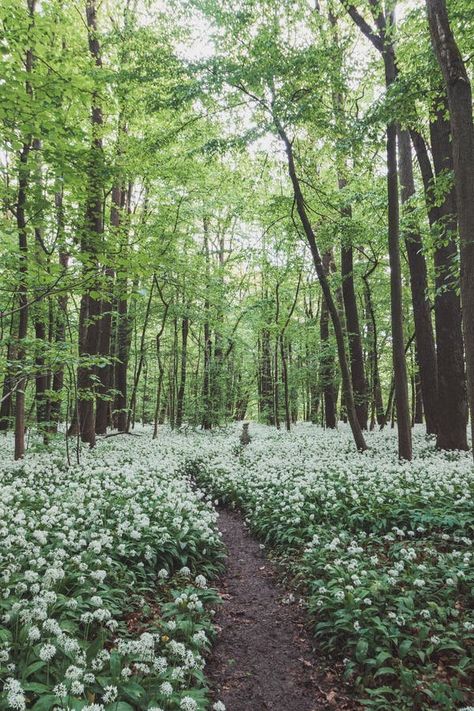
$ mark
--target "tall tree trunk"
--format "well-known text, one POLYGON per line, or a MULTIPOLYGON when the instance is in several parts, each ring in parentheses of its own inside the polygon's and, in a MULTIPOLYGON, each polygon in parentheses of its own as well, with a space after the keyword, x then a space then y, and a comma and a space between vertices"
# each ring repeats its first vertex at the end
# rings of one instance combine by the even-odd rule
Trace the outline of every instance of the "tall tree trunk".
POLYGON ((3 383, 2 396, 0 407, 0 430, 5 432, 10 428, 13 402, 13 392, 15 384, 14 364, 17 358, 16 353, 16 346, 17 336, 15 336, 15 323, 16 325, 15 312, 11 316, 9 338, 6 355, 7 364, 3 383))
MULTIPOLYGON (((329 311, 325 300, 323 299, 321 310, 320 325, 320 342, 321 352, 319 372, 320 384, 324 401, 324 414, 326 427, 335 428, 337 424, 337 418, 336 413, 337 405, 336 401, 337 399, 335 385, 335 370, 334 355, 332 345, 330 341, 329 318, 329 311)), ((323 255, 322 262, 324 271, 327 276, 330 272, 333 261, 332 253, 329 251, 323 255)))
POLYGON ((438 422, 437 445, 440 449, 467 449, 466 425, 467 421, 467 397, 465 376, 461 308, 455 275, 457 256, 456 234, 457 230, 455 188, 449 189, 440 204, 436 183, 439 178, 443 179, 448 171, 452 171, 452 153, 449 124, 443 116, 444 97, 440 97, 441 105, 436 112, 435 119, 430 125, 434 171, 432 167, 424 139, 417 131, 412 130, 411 135, 422 177, 430 227, 433 233, 436 294, 434 299, 438 384, 438 422))
POLYGON ((282 367, 282 377, 284 388, 285 417, 285 426, 287 431, 291 431, 291 416, 289 392, 288 375, 287 358, 285 350, 284 337, 281 333, 279 337, 280 347, 280 351, 282 367))
POLYGON ((177 405, 176 424, 177 428, 181 427, 183 421, 184 403, 186 383, 187 365, 187 345, 189 329, 189 319, 187 316, 183 316, 181 323, 181 360, 180 379, 177 397, 177 405))
MULTIPOLYGON (((387 127, 387 181, 388 203, 388 226, 389 248, 392 338, 393 347, 393 364, 395 383, 395 392, 397 415, 398 439, 398 452, 400 458, 408 460, 412 459, 412 451, 411 428, 407 373, 405 355, 403 325, 402 282, 399 237, 399 214, 396 136, 397 131, 395 123, 391 122, 387 127)), ((395 58, 391 49, 385 46, 384 53, 384 62, 387 88, 394 83, 396 76, 395 58)))
POLYGON ((369 348, 369 358, 371 377, 372 399, 372 408, 370 428, 372 431, 376 421, 379 426, 385 425, 385 413, 384 409, 378 364, 379 357, 378 350, 377 326, 368 276, 363 276, 365 288, 364 292, 367 316, 367 325, 369 348))
POLYGON ((126 259, 128 252, 128 221, 124 228, 121 220, 126 206, 127 218, 131 212, 131 200, 132 186, 130 182, 127 190, 117 184, 113 187, 112 196, 112 205, 111 222, 119 232, 121 245, 123 249, 122 260, 116 279, 117 303, 116 332, 116 362, 114 366, 114 388, 116 392, 113 408, 114 416, 114 423, 118 431, 122 432, 126 431, 128 418, 127 378, 131 337, 130 319, 128 312, 128 282, 126 264, 126 259))
MULTIPOLYGON (((86 290, 82 297, 80 316, 82 320, 80 326, 84 337, 80 341, 80 354, 81 362, 78 368, 77 380, 78 398, 78 421, 81 440, 95 447, 95 419, 94 412, 95 390, 95 369, 90 360, 97 354, 98 334, 97 324, 100 317, 100 302, 96 295, 100 288, 97 257, 103 229, 102 203, 103 195, 103 166, 104 162, 102 140, 103 115, 99 102, 99 91, 95 89, 92 96, 91 119, 92 140, 89 157, 88 180, 84 226, 81 238, 81 252, 84 265, 84 280, 86 284, 86 290)), ((97 33, 97 12, 95 0, 87 0, 86 15, 89 51, 97 69, 102 67, 100 45, 97 33)))
MULTIPOLYGON (((455 188, 453 184, 446 194, 442 203, 437 206, 438 220, 434 228, 434 254, 436 294, 435 299, 435 319, 438 359, 439 416, 441 424, 437 439, 437 446, 441 449, 468 449, 466 431, 468 412, 461 306, 458 290, 458 261, 456 203, 455 188)), ((446 177, 446 172, 453 172, 453 162, 451 136, 449 121, 445 118, 446 104, 438 108, 430 125, 431 142, 434 170, 436 176, 446 177)))
POLYGON ((98 354, 103 360, 97 370, 98 381, 95 426, 96 433, 101 435, 106 434, 109 419, 109 408, 110 390, 112 382, 112 364, 104 361, 110 359, 111 353, 112 317, 112 294, 114 275, 114 270, 107 266, 104 271, 105 282, 104 289, 107 295, 101 302, 101 315, 97 327, 99 340, 98 349, 98 354))
MULTIPOLYGON (((277 429, 280 429, 280 404, 279 381, 279 338, 277 333, 275 339, 273 358, 273 401, 274 423, 277 429)), ((277 282, 275 293, 276 312, 275 315, 275 325, 277 328, 278 324, 280 307, 279 298, 279 290, 280 284, 277 282)))
POLYGON ((463 323, 466 358, 469 402, 471 419, 471 432, 474 440, 474 254, 474 129, 472 111, 472 93, 468 74, 451 29, 444 0, 426 0, 429 23, 434 48, 446 85, 450 115, 453 152, 453 162, 456 190, 458 222, 461 250, 461 294, 463 314, 463 323))
POLYGON ((423 250, 422 238, 418 226, 414 221, 413 210, 410 201, 415 192, 412 164, 410 137, 407 131, 398 129, 400 187, 402 203, 405 207, 407 227, 404 236, 409 265, 413 313, 415 326, 415 334, 422 394, 428 434, 436 434, 438 429, 437 421, 438 409, 438 389, 436 352, 431 317, 431 308, 428 296, 428 287, 427 268, 423 250))
MULTIPOLYGON (((29 176, 28 161, 30 150, 30 142, 23 143, 20 159, 16 215, 18 234, 19 256, 19 277, 18 296, 19 314, 18 337, 17 360, 19 372, 17 376, 15 404, 15 460, 24 457, 25 447, 25 391, 27 380, 23 370, 25 351, 24 339, 27 335, 28 323, 28 265, 27 261, 28 245, 26 213, 26 196, 29 176)), ((28 54, 32 56, 29 49, 28 54)), ((29 71, 31 71, 31 60, 29 71)))
MULTIPOLYGON (((56 432, 61 419, 61 396, 64 385, 64 365, 61 361, 58 366, 54 371, 52 381, 52 390, 54 394, 51 404, 51 415, 52 427, 56 432)), ((68 297, 67 292, 63 292, 58 298, 57 303, 57 308, 54 339, 57 346, 63 347, 66 339, 66 326, 68 297)), ((64 273, 68 270, 69 256, 61 247, 59 254, 59 264, 61 269, 64 273)))
POLYGON ((204 327, 203 331, 204 343, 203 353, 204 357, 203 372, 202 397, 202 408, 203 412, 201 425, 203 430, 210 430, 212 426, 211 401, 211 372, 212 350, 212 337, 210 325, 210 299, 209 295, 210 281, 210 260, 208 234, 209 222, 206 216, 203 221, 204 245, 204 250, 206 277, 206 281, 204 307, 204 327))
POLYGON ((415 370, 413 377, 414 383, 414 395, 413 420, 414 424, 419 424, 423 423, 423 400, 419 367, 418 360, 418 356, 415 352, 415 361, 416 365, 415 370))
MULTIPOLYGON (((342 241, 341 248, 341 265, 342 291, 346 323, 346 328, 348 340, 351 372, 356 412, 361 428, 367 429, 368 408, 367 387, 364 365, 362 343, 354 281, 353 250, 352 244, 342 241)), ((350 221, 352 217, 352 207, 348 205, 343 208, 343 216, 350 221)), ((346 179, 339 177, 339 189, 342 190, 346 185, 346 179)))
POLYGON ((309 245, 317 275, 323 292, 324 297, 332 322, 335 333, 344 394, 348 417, 356 446, 358 450, 363 451, 368 449, 356 414, 350 373, 347 360, 343 326, 340 315, 329 284, 318 249, 316 237, 307 213, 303 194, 296 170, 293 153, 293 147, 280 121, 274 116, 273 118, 280 137, 283 142, 287 154, 289 175, 292 183, 296 206, 309 245))
MULTIPOLYGON (((343 234, 341 246, 341 267, 342 291, 348 344, 349 348, 349 358, 355 407, 359 423, 362 429, 367 429, 368 407, 368 397, 358 310, 354 283, 353 260, 353 246, 350 238, 343 234)), ((340 62, 337 67, 338 81, 333 81, 332 96, 335 118, 346 122, 344 106, 344 93, 341 91, 343 68, 340 62)), ((329 21, 331 25, 334 45, 337 51, 337 56, 342 57, 337 27, 337 20, 330 6, 329 11, 329 21)), ((346 156, 338 162, 337 169, 339 191, 343 191, 347 185, 346 174, 346 156)), ((346 202, 342 207, 341 212, 343 219, 349 224, 352 219, 352 206, 346 202)))
POLYGON ((154 275, 151 285, 146 307, 144 319, 142 327, 137 364, 134 376, 134 380, 132 390, 129 409, 126 426, 126 431, 129 432, 131 427, 133 428, 135 424, 138 388, 145 359, 146 345, 146 333, 150 316, 154 287, 156 282, 156 278, 154 275))
MULTIPOLYGON (((402 282, 399 240, 399 206, 396 138, 397 131, 395 121, 391 120, 387 125, 386 140, 387 169, 388 221, 388 246, 390 270, 391 319, 393 364, 397 413, 398 435, 398 452, 401 459, 412 460, 412 445, 408 382, 405 356, 403 324, 402 282)), ((394 6, 386 16, 379 5, 375 11, 375 21, 378 33, 364 20, 354 5, 346 5, 345 0, 340 0, 353 20, 382 56, 384 64, 386 89, 390 90, 397 77, 397 69, 392 37, 394 25, 394 6)))
POLYGON ((264 328, 261 333, 261 351, 259 364, 261 389, 259 406, 260 416, 263 422, 267 424, 274 424, 273 399, 273 386, 271 360, 270 335, 268 328, 264 328))
MULTIPOLYGON (((15 460, 20 459, 24 456, 25 448, 25 393, 27 378, 23 369, 25 354, 25 347, 24 340, 27 336, 28 326, 28 241, 26 211, 27 192, 30 172, 29 165, 29 159, 32 143, 32 137, 28 136, 23 143, 19 158, 18 185, 16 209, 16 219, 18 236, 19 260, 18 306, 19 312, 17 360, 18 373, 16 377, 15 408, 15 460)), ((33 68, 33 50, 28 47, 25 58, 25 66, 27 77, 25 88, 28 95, 32 97, 32 90, 29 77, 33 68)), ((27 0, 30 30, 34 24, 35 0, 27 0)))

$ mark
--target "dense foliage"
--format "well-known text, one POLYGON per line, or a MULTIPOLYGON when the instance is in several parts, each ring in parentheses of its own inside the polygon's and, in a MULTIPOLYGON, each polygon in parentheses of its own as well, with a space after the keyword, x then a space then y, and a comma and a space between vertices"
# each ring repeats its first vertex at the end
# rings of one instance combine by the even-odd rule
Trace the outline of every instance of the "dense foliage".
POLYGON ((337 433, 301 424, 291 435, 263 427, 255 428, 253 441, 241 451, 227 436, 215 436, 193 464, 200 484, 223 502, 241 508, 251 529, 274 551, 292 573, 309 608, 318 645, 333 659, 343 659, 346 675, 364 692, 366 706, 380 709, 454 709, 472 700, 474 620, 472 601, 474 582, 473 551, 474 477, 471 459, 465 454, 438 453, 417 428, 415 432, 415 457, 412 464, 399 464, 389 444, 394 434, 371 434, 370 451, 362 456, 353 453, 347 428, 337 433))
MULTIPOLYGON (((363 430, 392 419, 398 423, 400 457, 411 459, 410 424, 423 421, 441 449, 465 449, 472 345, 470 302, 470 268, 464 204, 473 204, 470 178, 455 161, 469 154, 469 120, 462 151, 452 151, 458 139, 457 104, 438 57, 423 3, 323 2, 256 0, 187 0, 114 3, 6 0, 0 9, 0 42, 3 76, 0 86, 0 262, 0 367, 3 377, 0 430, 15 429, 15 458, 23 457, 25 428, 37 424, 47 443, 62 422, 90 446, 111 427, 128 432, 138 420, 180 427, 186 421, 206 429, 246 416, 289 429, 298 418, 335 427, 338 419, 349 419, 357 448, 365 449, 363 430)), ((472 23, 464 0, 449 0, 448 15, 462 84, 469 93, 472 23)))
POLYGON ((241 508, 253 530, 284 560, 307 601, 320 647, 339 660, 367 703, 379 709, 450 708, 473 701, 467 690, 472 669, 472 458, 474 435, 474 135, 472 89, 474 20, 471 0, 105 0, 2 0, 0 7, 0 474, 1 592, 0 707, 19 709, 197 710, 209 707, 202 658, 212 636, 211 609, 216 596, 205 584, 222 566, 222 548, 208 494, 241 508), (251 419, 252 445, 241 450, 231 423, 251 419), (207 494, 195 489, 191 470, 207 494))
POLYGON ((207 587, 207 580, 220 569, 223 553, 215 525, 217 515, 201 493, 183 476, 183 443, 169 436, 160 446, 145 437, 103 443, 95 452, 85 456, 81 464, 67 468, 61 454, 32 453, 23 462, 4 466, 1 477, 1 570, 0 675, 3 691, 0 697, 0 708, 45 711, 54 708, 127 711, 134 709, 183 709, 187 711, 207 708, 203 657, 213 635, 211 608, 217 600, 216 592, 207 587))

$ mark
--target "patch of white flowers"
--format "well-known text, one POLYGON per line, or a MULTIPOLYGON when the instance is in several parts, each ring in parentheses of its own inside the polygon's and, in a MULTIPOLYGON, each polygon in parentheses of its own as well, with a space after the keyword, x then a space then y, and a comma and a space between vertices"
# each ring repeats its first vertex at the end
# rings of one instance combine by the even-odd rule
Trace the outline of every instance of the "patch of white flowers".
POLYGON ((301 423, 288 432, 251 424, 252 442, 244 448, 235 447, 239 431, 212 436, 207 445, 200 443, 198 461, 193 464, 193 474, 212 497, 241 508, 250 527, 262 540, 284 553, 287 564, 293 551, 297 576, 305 581, 308 590, 307 603, 313 616, 318 642, 331 654, 344 658, 347 677, 360 675, 381 691, 371 695, 371 706, 383 708, 433 708, 434 701, 442 708, 458 707, 468 676, 473 673, 474 618, 471 591, 474 587, 474 566, 472 526, 474 519, 474 471, 471 453, 436 451, 433 441, 425 437, 423 427, 414 427, 414 462, 398 462, 396 432, 388 430, 367 433, 369 450, 363 454, 356 453, 349 428, 342 424, 338 430, 327 430, 301 423), (421 689, 416 679, 423 678, 421 689))
POLYGON ((209 605, 216 595, 207 586, 207 578, 216 571, 223 550, 216 527, 217 514, 202 493, 191 487, 183 467, 192 449, 191 440, 165 431, 157 442, 145 430, 140 438, 116 438, 99 442, 95 450, 82 452, 80 465, 66 466, 60 448, 52 453, 29 453, 22 462, 11 462, 9 438, 1 439, 2 468, 0 474, 0 599, 3 608, 0 623, 0 709, 26 709, 41 699, 41 711, 78 708, 81 701, 86 711, 101 711, 123 701, 131 708, 202 710, 205 698, 202 682, 203 657, 212 629, 209 605))

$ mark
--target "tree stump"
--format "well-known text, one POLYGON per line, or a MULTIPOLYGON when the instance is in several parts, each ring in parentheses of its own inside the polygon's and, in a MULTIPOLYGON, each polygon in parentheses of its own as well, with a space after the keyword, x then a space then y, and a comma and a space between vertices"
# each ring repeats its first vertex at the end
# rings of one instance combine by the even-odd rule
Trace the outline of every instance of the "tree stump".
POLYGON ((249 423, 243 423, 243 427, 242 432, 240 436, 240 443, 244 446, 248 445, 250 443, 251 439, 248 429, 249 427, 249 423))

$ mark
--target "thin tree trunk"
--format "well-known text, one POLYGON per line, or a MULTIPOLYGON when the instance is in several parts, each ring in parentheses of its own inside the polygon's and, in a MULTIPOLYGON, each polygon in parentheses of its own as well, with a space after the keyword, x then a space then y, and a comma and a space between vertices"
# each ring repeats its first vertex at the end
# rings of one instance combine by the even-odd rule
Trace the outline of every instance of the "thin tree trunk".
MULTIPOLYGON (((321 309, 320 324, 320 339, 321 355, 319 371, 320 382, 324 403, 324 408, 325 426, 331 428, 335 428, 337 424, 336 408, 335 375, 335 369, 333 349, 330 341, 329 320, 329 311, 324 298, 321 309)), ((322 260, 323 268, 326 275, 329 274, 333 262, 332 253, 329 251, 324 254, 322 260)))
MULTIPOLYGON (((399 206, 396 137, 397 131, 395 122, 391 121, 387 126, 386 139, 387 170, 388 220, 388 246, 390 270, 391 319, 393 364, 397 413, 398 435, 398 452, 401 459, 412 460, 412 443, 408 384, 404 344, 403 321, 402 286, 399 240, 399 206)), ((394 48, 391 37, 394 25, 394 8, 385 16, 380 5, 376 11, 375 20, 378 33, 372 29, 360 14, 354 5, 347 5, 341 0, 351 17, 363 33, 381 54, 384 62, 385 82, 388 91, 397 79, 397 71, 394 48)))
MULTIPOLYGON (((342 291, 346 323, 352 381, 356 412, 361 428, 367 429, 368 408, 367 395, 367 385, 365 373, 361 335, 354 282, 353 251, 352 244, 343 242, 341 246, 341 265, 342 291)), ((348 219, 352 219, 352 210, 350 205, 343 208, 343 215, 348 219)), ((342 190, 346 185, 345 179, 339 177, 339 189, 342 190)))
POLYGON ((10 325, 10 338, 8 342, 6 357, 7 361, 6 370, 3 383, 2 396, 2 400, 0 406, 0 430, 5 432, 10 428, 13 399, 12 395, 15 384, 15 380, 13 368, 13 364, 16 360, 16 349, 14 339, 14 334, 15 314, 12 314, 10 325))
POLYGON ((289 396, 288 373, 286 353, 285 352, 284 337, 281 333, 279 338, 280 344, 280 349, 282 368, 282 376, 284 388, 285 416, 285 422, 286 430, 289 431, 291 430, 291 416, 289 396))
POLYGON ((295 167, 292 144, 278 119, 274 118, 275 123, 286 150, 288 161, 289 173, 293 188, 297 209, 311 252, 316 271, 333 325, 335 333, 347 412, 352 432, 357 449, 362 451, 368 448, 356 414, 350 373, 347 359, 343 328, 339 312, 333 297, 329 282, 325 273, 314 233, 308 216, 302 191, 295 167))
MULTIPOLYGON (((273 358, 273 401, 274 421, 276 429, 280 429, 279 404, 280 406, 279 387, 279 338, 277 333, 275 337, 274 353, 273 358)), ((275 325, 278 326, 279 314, 279 290, 280 284, 276 283, 275 300, 276 306, 275 321, 275 325)))
POLYGON ((129 432, 132 425, 134 426, 135 422, 137 399, 137 395, 141 374, 143 368, 145 356, 146 336, 146 332, 148 325, 155 282, 155 277, 153 277, 147 302, 144 320, 142 328, 136 372, 135 372, 133 385, 126 427, 125 431, 129 432))
POLYGON ((106 433, 109 420, 109 408, 110 390, 112 383, 112 364, 104 361, 110 359, 111 353, 112 319, 112 296, 113 284, 115 273, 111 267, 106 267, 104 271, 105 283, 104 288, 107 294, 101 305, 101 316, 97 327, 99 339, 98 350, 98 354, 103 360, 98 369, 98 380, 95 425, 96 434, 102 435, 106 433))
POLYGON ((385 422, 385 410, 384 412, 382 393, 378 365, 379 356, 378 350, 377 326, 368 277, 368 275, 363 277, 365 286, 365 298, 367 315, 368 315, 367 323, 369 346, 369 359, 371 375, 373 411, 370 428, 374 429, 376 419, 378 426, 383 426, 385 422))
POLYGON ((118 185, 114 186, 112 193, 112 206, 111 223, 119 230, 120 240, 123 247, 122 261, 117 277, 117 320, 116 343, 116 354, 117 360, 114 366, 114 386, 116 393, 114 403, 114 416, 116 428, 121 432, 127 431, 128 412, 127 377, 131 337, 130 320, 128 312, 128 283, 126 265, 126 257, 128 250, 127 230, 128 224, 123 230, 121 217, 126 203, 127 211, 130 215, 130 203, 132 187, 130 182, 127 192, 118 185))
MULTIPOLYGON (((387 180, 388 202, 388 224, 391 302, 391 319, 393 351, 393 365, 395 381, 395 392, 397 415, 398 439, 398 452, 401 459, 412 460, 412 445, 407 373, 405 356, 403 322, 402 283, 399 238, 399 214, 396 139, 396 125, 392 122, 387 127, 387 180)), ((384 59, 387 88, 394 83, 396 76, 395 59, 390 48, 385 47, 384 54, 384 59)))
POLYGON ((181 360, 180 379, 177 397, 177 407, 176 424, 177 428, 181 427, 183 421, 184 403, 186 385, 187 365, 187 345, 189 330, 189 317, 183 316, 181 324, 181 360))
MULTIPOLYGON (((16 215, 18 233, 19 255, 20 255, 18 297, 19 315, 17 361, 20 372, 17 376, 16 389, 15 416, 15 460, 24 457, 25 447, 25 391, 27 380, 26 376, 22 370, 25 356, 25 349, 24 340, 27 336, 28 322, 28 267, 27 258, 28 246, 26 214, 26 195, 29 175, 28 164, 28 159, 30 151, 30 141, 23 145, 20 157, 20 161, 16 215)), ((31 58, 29 67, 31 72, 31 58)), ((30 49, 27 54, 31 55, 30 49)))
POLYGON ((206 216, 203 221, 204 245, 204 251, 206 280, 204 306, 204 327, 203 331, 204 345, 203 353, 204 357, 202 395, 202 429, 209 431, 212 427, 211 402, 211 373, 212 347, 212 337, 210 325, 210 301, 209 297, 210 279, 210 263, 208 234, 209 222, 206 216))
MULTIPOLYGON (((26 210, 27 192, 30 172, 29 167, 29 159, 33 137, 29 136, 24 142, 20 153, 18 175, 18 185, 16 211, 16 219, 18 235, 19 261, 18 305, 19 309, 18 341, 17 356, 16 360, 19 372, 16 377, 15 410, 15 460, 20 459, 24 456, 25 448, 25 391, 27 383, 27 377, 23 370, 25 354, 25 347, 24 340, 27 336, 28 326, 28 240, 26 210)), ((26 88, 26 93, 32 97, 32 88, 28 77, 31 73, 33 68, 33 50, 29 47, 26 52, 25 65, 27 75, 26 88)), ((30 29, 34 24, 35 0, 27 0, 30 29)))

